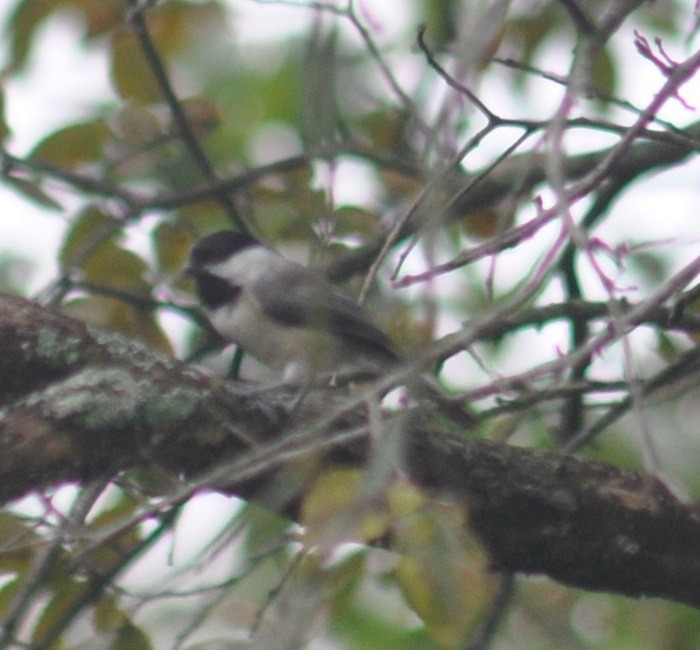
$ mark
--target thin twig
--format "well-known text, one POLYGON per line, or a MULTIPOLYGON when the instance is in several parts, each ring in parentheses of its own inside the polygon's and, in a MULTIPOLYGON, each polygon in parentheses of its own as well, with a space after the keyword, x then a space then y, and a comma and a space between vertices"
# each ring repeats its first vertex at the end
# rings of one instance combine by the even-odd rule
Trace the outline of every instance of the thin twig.
MULTIPOLYGON (((171 111, 179 132, 189 152, 205 179, 211 182, 218 180, 214 169, 201 146, 197 137, 182 106, 173 89, 163 62, 151 38, 144 15, 146 7, 132 0, 132 8, 128 16, 128 23, 131 25, 163 96, 171 111)), ((221 190, 216 192, 217 198, 226 211, 233 224, 241 231, 247 231, 246 225, 229 193, 221 190)))

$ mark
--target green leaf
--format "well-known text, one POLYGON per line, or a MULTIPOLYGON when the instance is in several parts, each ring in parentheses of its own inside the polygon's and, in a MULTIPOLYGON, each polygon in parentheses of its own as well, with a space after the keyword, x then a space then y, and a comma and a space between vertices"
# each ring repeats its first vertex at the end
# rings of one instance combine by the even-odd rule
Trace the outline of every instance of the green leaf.
MULTIPOLYGON (((91 550, 86 556, 89 560, 90 565, 96 570, 110 571, 115 561, 119 559, 119 554, 115 552, 116 547, 126 548, 136 545, 140 542, 139 528, 135 525, 124 529, 117 538, 110 531, 124 526, 125 522, 136 521, 136 512, 139 506, 129 495, 120 491, 116 496, 111 497, 115 500, 107 507, 98 513, 89 523, 89 532, 97 538, 99 538, 110 532, 110 538, 115 543, 98 546, 91 550)), ((113 629, 122 624, 124 616, 112 625, 113 629)), ((106 624, 106 619, 102 622, 106 624)))
POLYGON ((146 107, 129 102, 109 117, 109 122, 116 144, 109 152, 110 171, 119 178, 133 177, 141 179, 162 167, 164 158, 168 151, 167 147, 173 140, 166 134, 160 119, 146 107))
POLYGON ((391 610, 362 603, 354 604, 349 603, 347 607, 332 611, 329 624, 334 634, 340 637, 343 641, 343 648, 350 650, 365 650, 369 648, 380 648, 384 650, 436 650, 436 646, 430 638, 425 628, 416 628, 407 630, 405 626, 393 619, 391 610))
MULTIPOLYGON (((2 512, 0 516, 0 547, 2 551, 0 555, 0 574, 6 576, 13 573, 23 574, 33 562, 34 555, 38 550, 43 548, 42 540, 30 526, 23 520, 7 512, 2 512)), ((0 613, 3 607, 0 606, 0 613)))
POLYGON ((305 538, 313 543, 317 540, 327 544, 330 539, 340 539, 346 537, 363 541, 369 541, 382 538, 388 531, 388 518, 383 508, 363 502, 361 494, 365 478, 362 470, 338 468, 323 472, 316 480, 314 486, 304 495, 300 520, 305 529, 305 538), (353 517, 338 517, 338 512, 353 512, 353 517))
POLYGON ((19 590, 23 585, 23 581, 19 579, 15 579, 8 582, 1 587, 0 588, 0 615, 6 612, 7 608, 14 600, 19 590))
POLYGON ((5 176, 4 181, 7 186, 13 189, 23 197, 40 206, 41 207, 56 211, 62 211, 64 207, 42 189, 42 181, 38 179, 29 180, 10 176, 5 176))
POLYGON ((11 135, 11 131, 5 119, 5 94, 4 89, 0 88, 0 143, 4 143, 8 136, 11 135))
POLYGON ((127 104, 114 113, 110 118, 110 123, 116 136, 125 143, 134 147, 139 147, 150 144, 162 137, 163 133, 160 122, 154 113, 142 106, 127 104))
POLYGON ((122 524, 127 519, 132 518, 137 509, 138 503, 127 494, 120 491, 116 497, 110 502, 109 506, 99 512, 95 518, 90 521, 89 525, 91 530, 97 530, 101 527, 105 527, 122 524))
POLYGON ((116 598, 110 594, 103 594, 101 598, 97 601, 93 610, 93 619, 96 627, 99 631, 106 632, 114 630, 125 624, 128 619, 118 605, 116 598))
POLYGON ((46 17, 57 8, 65 4, 64 0, 25 0, 18 4, 14 12, 9 19, 7 30, 11 38, 10 53, 10 65, 17 71, 21 70, 25 64, 35 36, 36 32, 46 17))
POLYGON ((634 252, 626 259, 630 269, 640 276, 645 284, 650 287, 657 287, 667 280, 669 273, 669 259, 657 251, 640 249, 634 252))
POLYGON ((368 238, 377 234, 379 230, 379 220, 377 215, 363 208, 355 206, 344 206, 335 211, 334 216, 336 223, 335 231, 337 235, 359 235, 365 238, 368 238))
POLYGON ((145 296, 150 295, 150 285, 144 278, 144 274, 148 267, 144 261, 136 254, 123 248, 113 241, 108 240, 100 244, 93 254, 88 257, 82 267, 85 280, 99 284, 105 285, 145 296))
POLYGON ((290 522, 275 514, 251 503, 247 503, 241 510, 237 517, 237 522, 246 529, 245 542, 246 551, 257 553, 260 548, 270 547, 270 540, 281 539, 290 528, 290 522))
POLYGON ((149 638, 143 630, 132 624, 129 624, 122 627, 113 641, 109 646, 109 650, 152 650, 153 647, 149 638))
POLYGON ((101 328, 120 332, 126 336, 139 340, 155 350, 172 356, 172 348, 169 341, 152 315, 141 309, 131 306, 120 299, 94 295, 88 297, 75 299, 65 304, 64 312, 68 315, 101 328))
POLYGON ((174 54, 201 44, 206 39, 214 39, 219 43, 228 36, 227 27, 227 14, 219 0, 206 0, 195 3, 188 0, 169 0, 169 2, 160 4, 158 10, 149 14, 152 35, 161 54, 174 54))
POLYGON ((97 37, 108 33, 117 27, 123 25, 124 21, 125 8, 123 0, 100 0, 98 3, 93 0, 71 0, 66 4, 70 4, 73 11, 79 12, 83 20, 85 31, 85 35, 90 38, 97 37))
POLYGON ((611 56, 609 48, 604 48, 598 53, 593 62, 592 75, 596 90, 599 94, 609 97, 614 95, 617 85, 617 76, 616 63, 611 56))
POLYGON ((57 580, 54 594, 47 604, 38 620, 32 635, 32 640, 40 645, 47 635, 53 631, 55 627, 64 624, 66 616, 76 602, 80 600, 90 586, 88 582, 77 582, 69 572, 64 569, 59 580, 57 580))
MULTIPOLYGON (((148 25, 149 33, 162 64, 167 68, 167 63, 170 57, 189 48, 199 47, 210 39, 224 39, 226 16, 220 2, 213 0, 195 3, 175 1, 165 3, 148 13, 148 25)), ((121 97, 139 104, 148 104, 162 101, 163 96, 153 72, 153 68, 145 56, 142 48, 138 41, 131 33, 124 31, 118 33, 112 41, 111 60, 111 76, 113 87, 121 97)))
POLYGON ((104 143, 111 134, 103 119, 94 120, 78 123, 64 127, 44 138, 35 148, 31 154, 30 158, 63 167, 73 167, 82 163, 98 162, 102 160, 104 143))
POLYGON ((11 39, 10 52, 10 66, 16 71, 21 71, 26 63, 37 33, 46 19, 58 10, 70 9, 72 16, 81 17, 85 35, 87 38, 103 35, 124 21, 124 5, 123 0, 70 0, 24 0, 18 4, 7 25, 7 32, 11 39))
POLYGON ((124 32, 117 35, 112 41, 111 64, 111 78, 114 89, 123 99, 132 101, 138 104, 150 104, 161 100, 162 96, 158 84, 138 42, 132 34, 124 32))
MULTIPOLYGON (((553 33, 562 28, 563 13, 559 9, 555 3, 542 3, 540 12, 525 12, 522 17, 509 21, 507 38, 511 42, 518 45, 521 51, 518 59, 527 65, 531 65, 540 47, 553 33)), ((531 78, 527 72, 517 72, 514 77, 516 89, 521 90, 526 82, 531 78)))
POLYGON ((91 205, 82 210, 73 221, 65 236, 63 244, 59 252, 58 260, 63 271, 70 269, 76 266, 82 266, 86 258, 93 254, 106 238, 111 237, 115 232, 118 223, 116 219, 100 210, 97 206, 91 205))
POLYGON ((163 222, 154 230, 153 237, 154 250, 159 270, 171 273, 180 272, 185 265, 186 260, 193 241, 193 233, 192 228, 184 225, 167 222, 163 222))
POLYGON ((379 111, 362 114, 356 121, 358 128, 362 129, 363 133, 371 142, 373 146, 382 151, 401 153, 407 153, 406 138, 407 126, 410 122, 411 116, 404 110, 393 109, 386 111, 379 111))
POLYGON ((426 26, 429 39, 431 43, 444 47, 453 42, 456 37, 458 37, 457 28, 461 19, 460 14, 460 4, 458 0, 427 0, 423 5, 423 21, 426 26))
POLYGON ((5 549, 15 546, 21 541, 24 545, 33 544, 40 539, 32 528, 27 526, 26 521, 8 512, 0 512, 0 548, 5 549))
POLYGON ((412 488, 408 487, 408 499, 406 495, 407 486, 398 485, 397 497, 390 501, 396 509, 393 526, 397 549, 402 553, 395 569, 395 578, 407 602, 424 622, 430 634, 438 646, 447 648, 458 647, 470 636, 478 625, 496 584, 487 569, 488 563, 487 557, 476 541, 468 536, 466 522, 466 512, 457 505, 427 501, 422 506, 419 493, 411 496, 412 488))

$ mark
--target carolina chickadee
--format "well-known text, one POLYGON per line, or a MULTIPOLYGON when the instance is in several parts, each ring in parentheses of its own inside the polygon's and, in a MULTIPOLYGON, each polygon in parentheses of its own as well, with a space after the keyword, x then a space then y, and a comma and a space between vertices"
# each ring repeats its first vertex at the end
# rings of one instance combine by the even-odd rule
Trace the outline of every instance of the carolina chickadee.
POLYGON ((327 373, 333 373, 343 377, 368 378, 384 374, 399 362, 387 336, 356 303, 319 274, 286 258, 247 234, 226 230, 205 236, 193 246, 186 272, 193 276, 201 304, 215 330, 226 339, 234 342, 267 366, 281 371, 284 383, 308 387, 318 377, 327 373))

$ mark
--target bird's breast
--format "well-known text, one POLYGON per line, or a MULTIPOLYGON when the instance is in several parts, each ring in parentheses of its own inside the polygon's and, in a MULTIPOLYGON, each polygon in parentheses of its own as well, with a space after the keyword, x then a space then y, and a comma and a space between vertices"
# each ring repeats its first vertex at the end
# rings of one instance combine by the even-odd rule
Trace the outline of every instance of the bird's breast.
POLYGON ((282 324, 266 315, 258 304, 243 291, 234 304, 221 307, 210 314, 210 320, 215 329, 226 339, 234 342, 262 363, 283 373, 285 382, 295 384, 308 382, 317 371, 332 363, 333 349, 331 337, 322 332, 282 324))

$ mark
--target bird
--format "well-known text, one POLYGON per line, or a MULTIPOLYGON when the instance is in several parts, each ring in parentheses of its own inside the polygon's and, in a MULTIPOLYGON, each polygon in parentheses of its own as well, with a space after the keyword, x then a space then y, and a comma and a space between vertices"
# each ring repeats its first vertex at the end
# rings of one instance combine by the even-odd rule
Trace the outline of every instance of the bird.
MULTIPOLYGON (((185 272, 193 279, 201 307, 215 331, 226 340, 233 342, 259 361, 280 373, 282 384, 298 388, 297 404, 311 387, 319 383, 340 385, 379 378, 400 367, 404 361, 397 352, 388 336, 364 309, 319 272, 288 259, 250 234, 232 230, 222 230, 204 236, 193 245, 185 272)), ((464 422, 473 423, 473 416, 442 394, 429 377, 419 383, 440 404, 448 402, 448 410, 466 414, 464 422)))
POLYGON ((380 376, 399 364, 400 359, 389 338, 364 309, 318 272, 288 259, 249 234, 230 230, 223 230, 204 236, 192 247, 186 272, 193 278, 200 304, 213 327, 224 339, 235 343, 263 364, 280 372, 284 383, 299 386, 310 386, 317 377, 333 375, 368 378, 380 376))

